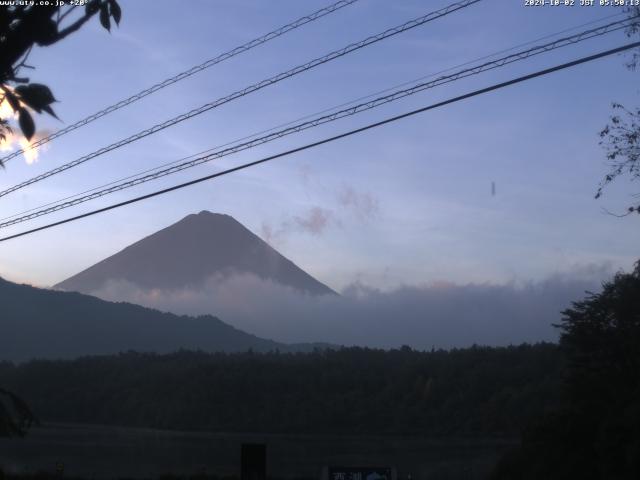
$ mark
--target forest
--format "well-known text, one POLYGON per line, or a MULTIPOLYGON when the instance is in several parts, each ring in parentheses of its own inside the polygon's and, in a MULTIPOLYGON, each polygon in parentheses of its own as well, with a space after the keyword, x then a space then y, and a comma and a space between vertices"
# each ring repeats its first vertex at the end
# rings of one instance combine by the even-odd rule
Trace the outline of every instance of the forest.
POLYGON ((58 361, 36 360, 21 364, 0 363, 0 383, 24 398, 40 421, 73 422, 187 430, 300 433, 403 433, 427 435, 496 435, 515 436, 531 420, 558 406, 563 360, 557 344, 538 344, 497 348, 476 346, 460 350, 421 352, 406 347, 388 351, 363 348, 347 348, 300 353, 209 353, 185 351, 162 355, 130 352, 112 356, 97 356, 58 361))
POLYGON ((0 383, 23 400, 41 422, 65 422, 221 432, 392 434, 411 434, 426 437, 498 437, 521 438, 520 445, 502 458, 493 472, 492 479, 637 479, 640 473, 640 261, 630 273, 619 272, 602 286, 601 293, 589 293, 563 312, 558 324, 559 343, 496 347, 474 346, 464 349, 417 351, 406 346, 392 351, 363 348, 316 349, 311 352, 259 352, 211 353, 184 350, 169 354, 127 352, 116 355, 83 357, 73 360, 33 360, 24 363, 0 362, 0 383))

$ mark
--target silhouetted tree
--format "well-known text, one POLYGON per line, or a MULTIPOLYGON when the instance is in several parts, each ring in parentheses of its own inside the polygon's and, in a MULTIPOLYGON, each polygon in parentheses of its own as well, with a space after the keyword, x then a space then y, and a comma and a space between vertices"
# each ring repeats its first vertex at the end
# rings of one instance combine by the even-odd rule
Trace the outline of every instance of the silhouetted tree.
MULTIPOLYGON (((79 29, 97 13, 104 29, 111 30, 111 17, 118 25, 121 18, 121 10, 116 0, 88 0, 83 9, 73 6, 68 7, 49 5, 16 5, 0 7, 0 103, 6 101, 17 115, 20 128, 26 138, 30 140, 35 132, 35 125, 30 110, 39 114, 43 112, 56 116, 50 105, 57 100, 47 85, 30 82, 29 78, 20 75, 22 70, 34 68, 26 63, 33 46, 50 46, 62 40, 79 29), (78 17, 75 12, 81 12, 78 17)), ((33 418, 26 404, 19 398, 10 392, 0 389, 0 435, 21 435, 31 425, 33 418)), ((6 118, 0 118, 0 141, 4 141, 11 128, 6 118)))
POLYGON ((34 417, 26 403, 16 395, 6 390, 0 388, 0 436, 23 436, 35 420, 34 417))
MULTIPOLYGON (((56 116, 50 105, 56 101, 54 95, 46 85, 30 82, 28 77, 20 76, 23 69, 34 68, 26 63, 33 46, 50 46, 62 40, 79 29, 95 15, 99 15, 100 22, 105 29, 111 30, 111 18, 118 24, 121 17, 121 10, 116 0, 88 0, 83 9, 73 6, 54 6, 55 1, 48 5, 17 5, 0 7, 0 103, 6 100, 17 115, 20 127, 26 139, 31 139, 35 131, 35 125, 30 110, 40 113, 44 112, 56 116), (75 12, 82 12, 78 17, 75 12)), ((0 141, 5 140, 7 133, 12 133, 7 118, 0 118, 0 141)))
POLYGON ((564 311, 562 321, 558 326, 562 331, 560 345, 567 358, 565 377, 563 408, 540 418, 524 432, 522 448, 502 460, 494 475, 494 479, 558 479, 562 478, 601 479, 640 479, 640 261, 632 273, 617 273, 612 281, 606 282, 600 294, 589 293, 585 299, 574 303, 573 307, 564 311))
MULTIPOLYGON (((604 188, 615 179, 620 176, 626 174, 630 175, 632 180, 638 180, 640 176, 640 108, 629 109, 618 103, 613 104, 614 114, 610 118, 610 122, 600 133, 601 140, 600 144, 607 150, 607 158, 610 162, 611 170, 601 182, 596 194, 596 198, 601 197, 604 188)), ((630 18, 636 18, 625 31, 630 38, 640 35, 640 6, 627 8, 630 18)), ((632 54, 631 60, 626 64, 630 70, 636 70, 640 64, 640 52, 636 50, 632 54)), ((635 212, 640 213, 640 201, 637 205, 632 205, 627 208, 627 214, 635 212)))
POLYGON ((605 283, 601 294, 591 294, 583 301, 574 303, 573 308, 565 311, 561 326, 561 346, 566 352, 570 363, 567 373, 567 395, 573 410, 593 425, 592 440, 602 478, 640 478, 640 261, 630 274, 618 273, 611 282, 605 283))
MULTIPOLYGON (((629 15, 629 18, 635 19, 626 30, 627 36, 631 38, 632 37, 640 33, 640 20, 637 18, 640 17, 640 6, 635 6, 633 7, 627 7, 626 11, 629 15)), ((631 70, 635 70, 640 64, 640 50, 634 50, 631 54, 631 58, 627 65, 631 70)))

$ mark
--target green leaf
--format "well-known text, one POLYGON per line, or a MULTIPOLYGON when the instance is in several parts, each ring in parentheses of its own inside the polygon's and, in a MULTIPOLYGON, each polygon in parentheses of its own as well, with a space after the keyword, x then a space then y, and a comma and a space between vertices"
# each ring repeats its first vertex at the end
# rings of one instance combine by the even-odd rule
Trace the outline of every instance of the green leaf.
POLYGON ((103 3, 100 7, 100 21, 103 27, 109 31, 110 31, 110 26, 111 26, 110 22, 108 5, 103 3))
POLYGON ((22 131, 27 140, 31 140, 35 132, 35 125, 33 120, 29 112, 24 108, 19 109, 19 124, 22 131))
POLYGON ((111 15, 116 23, 118 25, 119 25, 121 18, 122 13, 119 5, 116 0, 109 0, 110 11, 111 15))

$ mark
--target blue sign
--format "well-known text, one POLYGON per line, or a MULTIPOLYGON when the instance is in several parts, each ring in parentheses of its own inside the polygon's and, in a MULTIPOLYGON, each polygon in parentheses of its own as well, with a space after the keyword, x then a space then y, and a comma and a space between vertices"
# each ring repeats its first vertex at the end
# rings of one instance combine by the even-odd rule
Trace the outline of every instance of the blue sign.
POLYGON ((328 467, 328 480, 392 480, 392 469, 387 467, 328 467))

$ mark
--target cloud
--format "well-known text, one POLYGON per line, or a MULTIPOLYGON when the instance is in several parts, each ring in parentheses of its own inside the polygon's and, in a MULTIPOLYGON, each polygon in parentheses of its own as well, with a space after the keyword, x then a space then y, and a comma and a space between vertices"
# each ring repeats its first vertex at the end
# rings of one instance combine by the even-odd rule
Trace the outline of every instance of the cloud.
POLYGON ((345 185, 339 190, 337 197, 339 205, 350 209, 362 220, 370 220, 379 214, 379 203, 378 199, 368 192, 358 192, 352 187, 345 185))
MULTIPOLYGON (((374 219, 379 213, 379 200, 368 192, 360 192, 348 185, 343 185, 336 193, 332 201, 336 204, 337 209, 326 208, 318 205, 310 207, 301 214, 292 215, 276 225, 266 222, 261 225, 261 234, 263 239, 272 244, 283 244, 287 236, 293 233, 304 233, 316 236, 321 236, 332 226, 340 226, 345 222, 349 213, 353 214, 359 221, 364 222, 374 219)), ((302 170, 301 174, 307 182, 311 171, 307 168, 302 170)))
POLYGON ((404 286, 388 292, 357 283, 346 288, 340 296, 310 296, 248 274, 235 274, 226 277, 214 276, 199 288, 176 291, 142 290, 133 285, 121 282, 112 282, 93 294, 107 300, 132 302, 166 311, 190 315, 210 313, 239 328, 259 336, 290 343, 319 341, 348 345, 361 345, 386 348, 408 345, 420 349, 462 347, 474 344, 503 345, 514 343, 558 340, 558 331, 551 325, 560 321, 560 312, 570 306, 571 302, 583 298, 586 290, 598 291, 601 279, 610 277, 610 272, 603 268, 555 275, 539 282, 500 284, 473 284, 459 285, 442 282, 419 286, 404 286))
POLYGON ((316 206, 308 210, 304 216, 295 216, 293 220, 294 224, 301 230, 312 234, 316 236, 322 234, 331 223, 336 222, 332 212, 326 209, 316 206))
POLYGON ((281 243, 278 238, 278 232, 274 230, 274 227, 270 224, 266 222, 263 222, 260 229, 261 236, 267 243, 272 244, 276 244, 281 243))
POLYGON ((295 232, 299 232, 311 234, 315 236, 321 236, 332 225, 340 225, 340 222, 333 211, 319 206, 313 206, 300 215, 296 215, 288 219, 281 222, 277 227, 264 221, 261 226, 261 235, 268 243, 275 244, 282 244, 288 235, 295 232))

